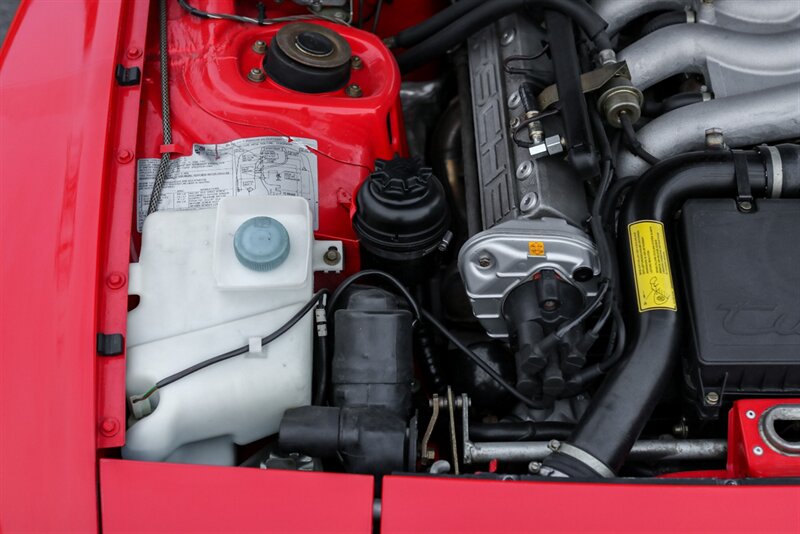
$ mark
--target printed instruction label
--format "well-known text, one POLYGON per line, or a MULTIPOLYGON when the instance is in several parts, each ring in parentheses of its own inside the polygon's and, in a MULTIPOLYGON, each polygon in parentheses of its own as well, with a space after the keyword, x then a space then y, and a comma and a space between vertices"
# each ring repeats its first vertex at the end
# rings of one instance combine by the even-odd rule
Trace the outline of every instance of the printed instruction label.
POLYGON ((669 259, 663 223, 656 221, 638 221, 628 225, 628 230, 638 307, 639 312, 654 310, 668 310, 677 311, 676 296, 670 268, 669 259))
MULTIPOLYGON (((224 144, 194 144, 191 155, 171 160, 167 178, 163 188, 158 210, 189 210, 215 208, 222 197, 249 195, 300 196, 309 200, 314 222, 314 230, 318 229, 318 174, 317 157, 313 150, 317 148, 316 140, 301 138, 273 137, 255 137, 235 140, 224 144)), ((160 160, 156 158, 137 160, 137 228, 141 232, 160 160)))

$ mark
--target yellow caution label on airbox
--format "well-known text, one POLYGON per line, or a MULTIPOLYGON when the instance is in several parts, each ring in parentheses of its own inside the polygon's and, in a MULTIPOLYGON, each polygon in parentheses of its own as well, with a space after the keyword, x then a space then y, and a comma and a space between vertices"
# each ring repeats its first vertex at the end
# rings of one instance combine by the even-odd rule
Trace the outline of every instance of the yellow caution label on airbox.
POLYGON ((663 223, 656 221, 639 221, 629 224, 628 229, 632 264, 636 289, 638 308, 639 312, 654 310, 668 310, 677 311, 675 291, 670 267, 668 251, 663 223))

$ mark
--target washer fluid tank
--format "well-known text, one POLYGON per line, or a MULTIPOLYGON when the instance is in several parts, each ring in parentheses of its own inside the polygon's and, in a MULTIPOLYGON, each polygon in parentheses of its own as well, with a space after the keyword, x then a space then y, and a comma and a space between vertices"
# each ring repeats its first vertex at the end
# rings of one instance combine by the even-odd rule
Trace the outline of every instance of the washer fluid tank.
POLYGON ((128 430, 122 457, 139 460, 234 465, 234 444, 246 444, 277 432, 284 410, 309 404, 311 396, 313 313, 307 314, 297 325, 262 349, 260 339, 276 330, 312 298, 314 270, 339 271, 342 265, 340 241, 314 241, 312 217, 308 202, 301 197, 225 197, 215 209, 191 211, 161 211, 148 216, 144 224, 140 261, 130 265, 130 292, 140 297, 139 305, 128 314, 126 387, 128 396, 141 395, 159 380, 219 354, 250 344, 252 351, 195 372, 157 391, 150 398, 150 414, 140 413, 128 430), (322 260, 332 246, 339 250, 337 265, 329 265, 322 260))

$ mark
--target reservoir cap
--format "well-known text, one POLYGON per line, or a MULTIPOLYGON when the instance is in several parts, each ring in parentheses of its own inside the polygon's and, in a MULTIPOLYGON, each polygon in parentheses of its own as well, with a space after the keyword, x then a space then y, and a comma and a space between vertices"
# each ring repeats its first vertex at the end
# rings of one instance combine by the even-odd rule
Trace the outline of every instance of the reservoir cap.
POLYGON ((261 216, 252 218, 242 223, 235 233, 234 238, 234 250, 237 258, 242 265, 254 271, 266 272, 274 269, 281 265, 289 255, 290 247, 289 235, 285 227, 278 221, 270 217, 261 216))

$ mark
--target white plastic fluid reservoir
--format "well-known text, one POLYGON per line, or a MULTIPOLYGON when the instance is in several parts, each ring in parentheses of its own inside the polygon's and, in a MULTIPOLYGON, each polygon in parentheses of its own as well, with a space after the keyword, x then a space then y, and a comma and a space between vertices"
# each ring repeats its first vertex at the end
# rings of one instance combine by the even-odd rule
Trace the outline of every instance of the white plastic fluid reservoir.
MULTIPOLYGON (((234 444, 246 444, 277 432, 284 410, 311 402, 313 312, 263 349, 259 340, 278 329, 311 299, 316 251, 335 246, 341 251, 341 242, 313 242, 313 220, 307 201, 301 197, 225 197, 215 209, 191 211, 161 211, 146 217, 139 263, 130 264, 129 291, 141 300, 128 316, 126 389, 128 396, 141 395, 160 380, 217 355, 248 345, 251 351, 192 373, 155 392, 149 399, 152 412, 135 421, 128 430, 122 457, 131 459, 226 465, 234 464, 234 444)), ((341 270, 340 266, 328 266, 325 270, 341 270)))

